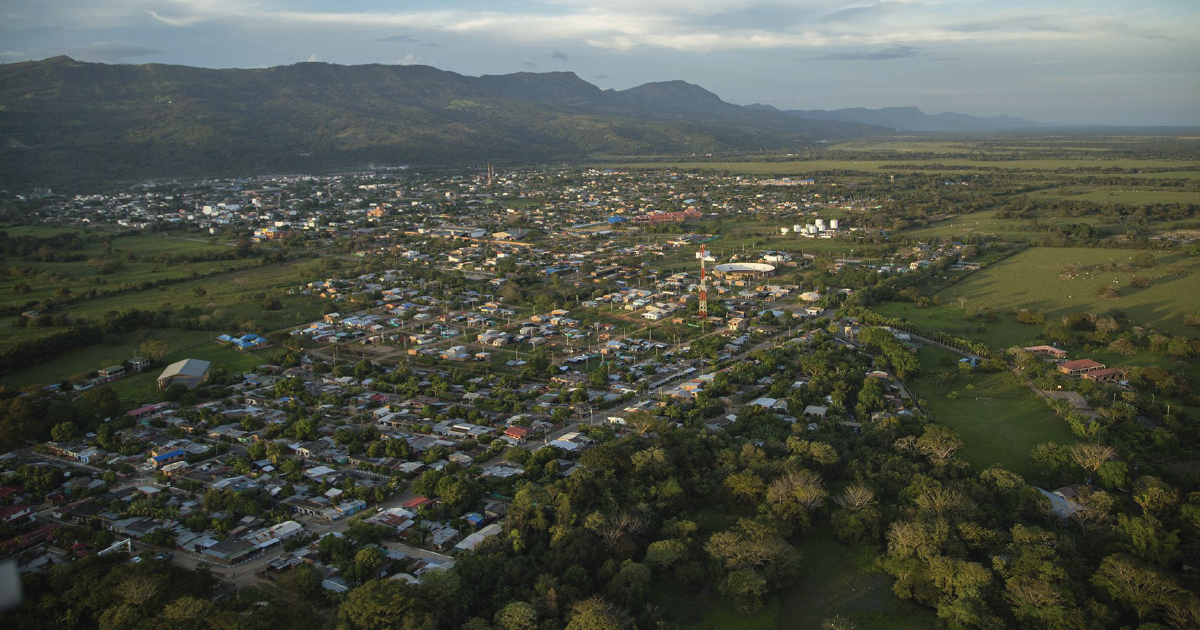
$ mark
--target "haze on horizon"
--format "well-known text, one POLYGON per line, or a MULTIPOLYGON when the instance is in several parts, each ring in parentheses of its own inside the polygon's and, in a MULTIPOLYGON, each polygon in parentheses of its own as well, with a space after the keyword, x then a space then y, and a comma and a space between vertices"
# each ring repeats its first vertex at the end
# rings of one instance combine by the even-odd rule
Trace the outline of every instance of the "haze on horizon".
POLYGON ((1200 125, 1200 5, 1193 0, 1167 0, 1074 2, 1070 0, 566 0, 417 0, 401 3, 378 0, 345 0, 337 5, 314 0, 11 0, 0 9, 0 64, 66 54, 79 60, 113 63, 162 63, 210 67, 261 67, 301 62, 423 64, 470 75, 571 70, 599 87, 621 89, 652 81, 680 79, 701 85, 735 104, 766 103, 786 110, 917 105, 927 113, 951 111, 983 116, 1010 115, 1048 122, 1136 125, 1200 125))

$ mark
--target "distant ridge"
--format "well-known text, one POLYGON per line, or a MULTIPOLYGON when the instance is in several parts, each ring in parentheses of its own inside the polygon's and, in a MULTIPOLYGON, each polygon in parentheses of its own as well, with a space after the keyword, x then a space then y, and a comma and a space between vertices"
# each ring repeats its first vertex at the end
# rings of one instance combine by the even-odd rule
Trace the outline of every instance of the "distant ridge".
POLYGON ((988 132, 1046 128, 1060 126, 1007 116, 989 117, 980 117, 950 112, 929 115, 915 106, 903 107, 892 107, 876 109, 852 108, 833 110, 779 110, 770 105, 754 104, 746 107, 763 111, 776 111, 804 119, 849 122, 881 126, 896 130, 926 132, 988 132))
POLYGON ((59 57, 0 66, 0 185, 91 185, 160 177, 205 177, 280 172, 318 172, 377 164, 458 165, 494 161, 544 162, 581 159, 594 154, 680 154, 800 148, 821 141, 892 133, 886 128, 836 120, 813 120, 729 104, 704 88, 680 81, 650 83, 622 91, 602 90, 569 72, 531 73, 470 77, 426 66, 368 65, 347 66, 310 62, 260 69, 209 69, 160 64, 108 65, 59 57))

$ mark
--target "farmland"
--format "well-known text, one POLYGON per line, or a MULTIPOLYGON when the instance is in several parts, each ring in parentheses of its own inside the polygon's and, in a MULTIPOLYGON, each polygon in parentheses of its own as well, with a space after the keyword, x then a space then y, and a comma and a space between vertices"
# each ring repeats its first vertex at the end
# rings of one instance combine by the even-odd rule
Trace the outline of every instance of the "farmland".
POLYGON ((1176 332, 1186 331, 1181 318, 1200 309, 1200 261, 1177 252, 1150 252, 1156 255, 1154 267, 1139 269, 1130 266, 1138 251, 1121 249, 1031 248, 994 264, 935 294, 945 302, 972 308, 987 307, 1007 312, 1023 309, 1045 312, 1047 316, 1058 317, 1077 311, 1099 313, 1119 309, 1138 324, 1176 332), (1149 288, 1133 288, 1128 285, 1134 275, 1143 275, 1153 281, 1149 288), (1108 299, 1098 294, 1097 287, 1112 287, 1120 291, 1120 298, 1108 299), (1075 265, 1079 271, 1073 278, 1063 272, 1069 265, 1075 265), (1122 270, 1105 270, 1110 263, 1122 270), (1178 272, 1170 270, 1175 265, 1181 266, 1178 272))
MULTIPOLYGON (((109 246, 98 240, 90 240, 69 254, 81 256, 84 260, 52 261, 21 260, 9 263, 21 271, 0 277, 0 294, 13 295, 16 302, 42 301, 53 298, 63 299, 95 291, 101 294, 126 289, 147 283, 177 280, 244 268, 258 263, 255 259, 228 260, 219 258, 230 251, 230 246, 181 239, 147 236, 120 236, 111 238, 109 246), (28 288, 18 292, 13 289, 22 283, 28 288), (180 257, 194 259, 180 261, 180 257)), ((64 233, 56 230, 45 234, 34 232, 29 235, 43 237, 64 233)))

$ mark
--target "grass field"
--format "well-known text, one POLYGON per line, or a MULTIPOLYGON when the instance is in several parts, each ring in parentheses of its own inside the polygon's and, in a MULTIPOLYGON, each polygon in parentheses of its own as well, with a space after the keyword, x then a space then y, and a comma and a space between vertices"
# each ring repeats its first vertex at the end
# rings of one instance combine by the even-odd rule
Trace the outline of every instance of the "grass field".
POLYGON ((1004 312, 1022 308, 1044 312, 1052 318, 1078 311, 1100 313, 1121 309, 1137 324, 1175 332, 1187 331, 1181 320, 1186 314, 1200 310, 1200 259, 1189 259, 1185 254, 1174 252, 1153 252, 1157 260, 1155 267, 1134 272, 1116 272, 1100 271, 1097 266, 1109 263, 1129 263, 1138 250, 1077 248, 1031 248, 974 273, 960 282, 937 293, 948 304, 964 304, 969 308, 988 306, 1004 312), (1153 285, 1144 289, 1135 289, 1128 286, 1133 275, 1143 275, 1153 280, 1153 285), (1119 288, 1121 295, 1118 299, 1104 299, 1096 292, 1099 286, 1119 288), (1070 279, 1063 276, 1062 269, 1069 264, 1079 265, 1080 275, 1070 279), (1169 267, 1177 263, 1185 268, 1180 275, 1169 271, 1169 267))
POLYGON ((1009 372, 976 374, 952 378, 958 373, 957 360, 959 356, 936 348, 926 347, 917 352, 923 371, 907 383, 914 395, 925 401, 937 421, 958 431, 964 443, 961 456, 979 470, 998 464, 1008 470, 1028 477, 1031 473, 1028 457, 1031 450, 1039 444, 1052 441, 1062 444, 1074 443, 1075 439, 1065 423, 1058 419, 1047 405, 1015 376, 1009 372), (947 397, 953 392, 957 393, 955 400, 947 397))
POLYGON ((101 273, 101 269, 88 264, 88 260, 68 262, 46 262, 22 260, 7 260, 8 265, 34 271, 21 277, 0 277, 0 295, 12 296, 12 300, 19 304, 53 298, 57 292, 65 291, 78 295, 93 289, 103 292, 113 291, 122 287, 147 282, 185 278, 195 275, 207 275, 224 270, 244 268, 259 263, 255 259, 237 260, 222 260, 176 263, 159 263, 152 260, 160 254, 182 254, 225 253, 230 248, 222 245, 153 236, 127 236, 112 238, 112 253, 107 252, 102 242, 89 243, 74 253, 81 254, 88 259, 113 258, 122 260, 122 269, 109 273, 101 273), (12 288, 19 283, 24 283, 32 289, 27 293, 15 294, 12 288), (133 260, 124 260, 126 254, 133 256, 133 260))
POLYGON ((987 210, 953 217, 923 227, 905 231, 903 235, 918 238, 933 238, 956 237, 972 234, 990 234, 1013 238, 1029 238, 1047 235, 1046 227, 1071 224, 1091 224, 1106 232, 1121 231, 1120 225, 1104 226, 1098 217, 1065 217, 1049 216, 1036 218, 1036 223, 1043 227, 1035 227, 1032 220, 1009 218, 997 218, 998 210, 987 210))
MULTIPOLYGON (((153 289, 127 292, 85 301, 64 307, 65 312, 97 318, 110 311, 120 311, 134 308, 153 311, 165 306, 193 306, 201 310, 203 317, 231 323, 231 327, 240 321, 250 320, 268 330, 294 325, 319 315, 321 310, 317 301, 307 297, 285 295, 285 289, 299 285, 298 269, 305 263, 301 262, 275 264, 181 282, 153 289), (259 293, 280 298, 282 310, 268 311, 262 309, 262 297, 259 293)), ((32 338, 57 330, 53 328, 13 328, 12 323, 16 317, 0 319, 0 346, 32 338)))
POLYGON ((1114 187, 1090 186, 1086 187, 1070 187, 1038 191, 1030 194, 1030 197, 1060 200, 1084 200, 1104 204, 1148 205, 1159 203, 1172 203, 1195 204, 1200 203, 1200 192, 1190 191, 1166 190, 1140 187, 1132 188, 1126 186, 1114 187))
POLYGON ((870 307, 882 315, 908 320, 923 329, 947 333, 971 340, 985 343, 996 352, 1013 346, 1031 344, 1041 330, 1041 326, 1022 324, 1011 313, 996 313, 996 322, 978 318, 969 319, 964 311, 956 305, 931 305, 926 308, 918 308, 913 302, 890 302, 870 307))
POLYGON ((848 619, 860 630, 923 630, 934 626, 936 619, 933 612, 900 600, 891 591, 892 579, 875 566, 874 561, 880 550, 871 545, 856 544, 848 546, 837 542, 831 529, 825 525, 814 530, 798 547, 803 555, 802 574, 795 587, 783 593, 776 627, 780 629, 801 628, 819 628, 823 621, 838 616, 848 619))
MULTIPOLYGON (((961 172, 983 170, 1026 172, 1046 172, 1064 168, 1112 167, 1117 168, 1175 168, 1191 165, 1194 161, 1181 160, 1097 159, 1071 159, 979 160, 948 157, 944 160, 930 159, 907 160, 902 153, 888 159, 779 161, 775 162, 751 161, 742 162, 720 161, 678 161, 646 162, 628 161, 596 163, 592 167, 629 170, 674 170, 678 171, 705 170, 751 175, 795 175, 826 171, 905 172, 932 165, 941 165, 940 172, 961 172)), ((1071 174, 1067 176, 1086 176, 1099 174, 1071 174)), ((1158 175, 1168 177, 1174 173, 1163 173, 1158 175)))

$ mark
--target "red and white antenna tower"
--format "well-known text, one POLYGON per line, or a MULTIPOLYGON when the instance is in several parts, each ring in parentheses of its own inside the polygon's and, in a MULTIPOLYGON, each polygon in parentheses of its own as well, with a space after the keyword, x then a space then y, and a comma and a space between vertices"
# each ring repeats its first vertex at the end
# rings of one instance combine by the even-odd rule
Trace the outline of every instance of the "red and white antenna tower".
POLYGON ((699 302, 698 317, 703 318, 708 318, 708 309, 707 292, 705 272, 705 260, 706 256, 703 244, 701 244, 700 253, 700 261, 701 259, 700 271, 699 302))

